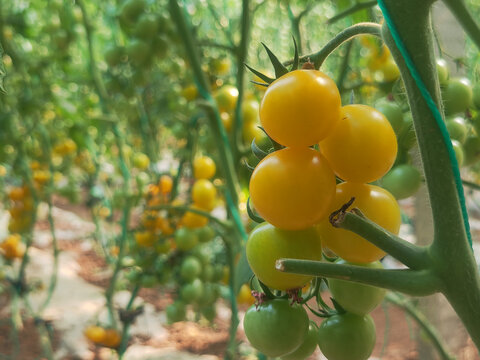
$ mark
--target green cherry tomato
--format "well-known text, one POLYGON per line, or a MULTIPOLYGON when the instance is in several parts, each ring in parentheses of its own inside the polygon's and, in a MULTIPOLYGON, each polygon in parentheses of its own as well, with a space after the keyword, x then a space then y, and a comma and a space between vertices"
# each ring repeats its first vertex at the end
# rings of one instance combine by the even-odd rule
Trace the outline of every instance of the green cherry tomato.
POLYGON ((202 265, 196 257, 190 256, 183 260, 180 270, 180 275, 182 279, 188 281, 192 281, 198 277, 199 277, 202 271, 202 265))
POLYGON ((456 140, 463 144, 467 138, 468 130, 467 126, 464 119, 462 117, 458 116, 457 117, 450 119, 449 118, 446 122, 446 126, 452 140, 456 140))
POLYGON ((158 31, 159 25, 157 17, 152 14, 142 14, 136 23, 134 28, 133 33, 136 37, 143 39, 149 39, 156 35, 158 31))
POLYGON ((447 85, 443 92, 443 97, 445 108, 445 112, 447 115, 451 115, 464 112, 469 108, 472 102, 473 95, 471 85, 469 80, 465 78, 456 78, 448 81, 447 85))
POLYGON ((247 242, 246 248, 247 260, 252 270, 261 282, 272 288, 280 290, 285 290, 303 287, 312 277, 310 276, 286 273, 276 270, 275 265, 277 259, 284 258, 288 258, 312 260, 316 260, 320 261, 322 257, 322 252, 321 241, 318 233, 315 228, 309 228, 305 230, 293 231, 281 230, 268 223, 261 223, 251 232, 247 242))
POLYGON ((458 166, 462 166, 463 165, 464 155, 463 147, 462 147, 461 143, 455 140, 452 140, 452 144, 458 164, 458 166))
POLYGON ((319 329, 318 342, 320 348, 325 357, 329 360, 367 360, 370 356, 374 348, 376 340, 375 325, 370 315, 361 316, 350 313, 346 313, 332 316, 322 322, 319 329))
MULTIPOLYGON (((366 315, 375 309, 383 300, 387 290, 376 287, 345 280, 335 279, 328 279, 329 288, 335 300, 347 311, 359 315, 366 315)), ((375 269, 383 269, 382 264, 378 261, 372 263, 364 264, 351 263, 341 259, 335 263, 352 265, 375 269)))
POLYGON ((204 291, 204 287, 202 281, 199 279, 195 279, 191 282, 186 284, 181 288, 180 293, 182 300, 186 303, 191 303, 197 300, 202 296, 204 291))
POLYGON ((107 64, 111 67, 113 67, 117 65, 122 61, 122 57, 124 56, 125 50, 123 47, 112 44, 108 46, 104 54, 105 60, 107 64))
POLYGON ((404 125, 403 113, 399 105, 394 102, 386 100, 387 99, 382 99, 376 104, 375 108, 383 114, 387 119, 390 123, 393 129, 397 135, 401 133, 404 125))
POLYGON ((247 311, 244 318, 244 328, 245 334, 252 346, 265 355, 273 358, 289 354, 296 350, 303 342, 308 331, 309 325, 308 315, 302 306, 297 304, 291 305, 289 299, 276 299, 262 303, 257 309, 255 305, 251 306, 247 311))
POLYGON ((137 39, 133 39, 126 47, 126 52, 128 56, 129 60, 131 60, 134 65, 142 65, 148 61, 151 54, 151 49, 147 42, 137 39))
POLYGON ((442 86, 446 84, 448 80, 449 75, 449 71, 447 63, 445 59, 436 59, 436 65, 439 82, 442 86))
POLYGON ((396 199, 404 199, 409 197, 415 194, 418 190, 421 184, 421 175, 418 169, 413 166, 409 164, 402 164, 397 166, 396 166, 388 173, 382 178, 381 183, 382 187, 389 191, 396 199))
POLYGON ((215 237, 215 233, 214 229, 210 226, 209 227, 208 225, 201 228, 197 229, 196 230, 199 241, 199 242, 203 243, 207 242, 211 240, 215 237))
POLYGON ((214 304, 212 304, 201 309, 201 313, 205 318, 207 320, 210 322, 213 322, 216 316, 217 312, 216 313, 216 308, 214 304))
POLYGON ((174 303, 167 306, 165 310, 167 318, 168 323, 172 323, 182 321, 184 320, 186 316, 186 312, 185 305, 183 302, 179 301, 175 301, 174 303))
POLYGON ((181 228, 176 230, 175 235, 175 242, 178 249, 182 251, 187 251, 191 249, 197 245, 198 241, 198 237, 194 230, 186 228, 181 228))
POLYGON ((314 352, 318 345, 317 343, 318 335, 318 328, 316 324, 312 321, 310 321, 308 332, 299 348, 298 348, 293 352, 287 355, 281 357, 281 360, 303 360, 308 358, 314 352))

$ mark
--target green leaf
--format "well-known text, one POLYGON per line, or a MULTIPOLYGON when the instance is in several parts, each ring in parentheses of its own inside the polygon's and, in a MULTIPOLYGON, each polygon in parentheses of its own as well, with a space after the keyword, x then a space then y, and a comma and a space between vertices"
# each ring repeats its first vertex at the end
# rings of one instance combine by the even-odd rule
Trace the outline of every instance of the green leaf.
MULTIPOLYGON (((256 70, 246 64, 244 64, 250 71, 256 75, 261 79, 265 81, 267 84, 271 84, 276 79, 271 78, 256 70)), ((259 85, 263 85, 264 84, 258 83, 259 85)), ((257 82, 251 81, 255 83, 257 82)))
POLYGON ((288 69, 283 65, 272 51, 263 43, 262 44, 267 52, 267 53, 274 68, 276 78, 278 78, 288 73, 288 69))
POLYGON ((297 44, 295 39, 292 35, 292 37, 294 44, 294 48, 295 50, 293 63, 291 68, 290 71, 297 70, 299 65, 299 57, 297 44))

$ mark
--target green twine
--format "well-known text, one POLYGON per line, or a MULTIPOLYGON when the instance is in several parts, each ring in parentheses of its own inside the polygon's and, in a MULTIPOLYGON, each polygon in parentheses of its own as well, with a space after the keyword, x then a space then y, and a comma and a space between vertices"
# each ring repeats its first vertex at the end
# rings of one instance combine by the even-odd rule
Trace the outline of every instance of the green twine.
POLYGON ((472 248, 472 241, 467 211, 465 203, 465 199, 462 182, 458 165, 454 150, 451 143, 450 137, 440 111, 436 105, 431 95, 427 89, 402 39, 399 34, 389 13, 385 5, 384 0, 378 0, 378 4, 382 12, 387 25, 395 43, 399 50, 408 68, 408 69, 423 97, 431 111, 438 125, 447 148, 449 158, 453 172, 457 191, 461 207, 467 239, 472 248))

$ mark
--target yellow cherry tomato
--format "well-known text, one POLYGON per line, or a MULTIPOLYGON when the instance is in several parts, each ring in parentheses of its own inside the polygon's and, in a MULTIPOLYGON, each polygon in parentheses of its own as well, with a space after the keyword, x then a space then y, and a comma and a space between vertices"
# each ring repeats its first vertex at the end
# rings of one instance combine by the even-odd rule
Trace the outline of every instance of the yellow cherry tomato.
POLYGON ((155 234, 149 231, 143 231, 139 232, 136 232, 134 236, 135 236, 135 240, 138 245, 142 247, 152 247, 154 244, 156 239, 155 234))
POLYGON ((225 85, 219 89, 214 96, 218 107, 221 112, 229 112, 233 111, 236 105, 237 100, 238 96, 238 90, 236 87, 229 85, 225 85))
POLYGON ((240 289, 238 294, 237 295, 237 302, 242 305, 252 306, 255 302, 255 299, 252 294, 251 291, 250 286, 247 284, 243 284, 240 289))
POLYGON ((135 153, 133 160, 133 163, 135 167, 141 170, 146 170, 150 164, 150 160, 148 156, 146 154, 142 153, 135 153))
POLYGON ((339 92, 335 82, 323 73, 317 70, 297 70, 288 73, 274 81, 267 89, 260 106, 260 120, 263 127, 269 136, 279 143, 288 147, 307 147, 317 143, 328 135, 340 118, 341 101, 339 92))
POLYGON ((194 161, 193 166, 194 177, 197 179, 208 179, 212 178, 215 174, 216 170, 216 166, 214 162, 210 157, 206 156, 198 156, 200 157, 196 157, 194 161))
POLYGON ((86 338, 96 344, 98 344, 102 343, 105 337, 105 331, 104 327, 91 325, 92 326, 88 326, 84 331, 84 334, 86 338))
POLYGON ((208 211, 212 210, 215 204, 216 194, 216 189, 214 185, 208 180, 204 179, 199 179, 194 183, 192 190, 192 199, 195 204, 199 207, 208 211))
MULTIPOLYGON (((398 234, 401 223, 401 217, 399 205, 393 196, 389 192, 384 189, 373 185, 345 182, 338 185, 337 186, 335 199, 329 210, 330 213, 339 209, 353 197, 355 197, 352 207, 357 208, 370 220, 394 234, 398 234)), ((322 238, 323 244, 342 258, 350 262, 363 263, 368 263, 376 261, 385 256, 384 252, 369 242, 358 235, 350 231, 333 227, 327 217, 318 225, 318 230, 322 238)))
POLYGON ((198 96, 198 91, 197 87, 193 84, 188 85, 182 89, 182 95, 187 101, 191 101, 197 98, 198 96))
MULTIPOLYGON (((183 216, 181 220, 181 224, 188 228, 192 229, 196 228, 200 228, 208 224, 208 218, 202 215, 188 211, 183 215, 183 216)), ((194 205, 190 207, 194 208, 192 209, 204 210, 199 208, 199 207, 194 205)))
POLYGON ((159 182, 158 186, 162 194, 169 194, 172 190, 173 185, 173 181, 171 177, 167 175, 162 175, 159 180, 159 182))
POLYGON ((397 153, 397 142, 395 133, 390 123, 383 114, 371 107, 364 105, 348 105, 341 108, 341 119, 331 134, 320 143, 321 152, 329 162, 336 175, 346 181, 365 183, 375 181, 387 173, 395 161, 397 153))
POLYGON ((326 159, 316 150, 309 148, 286 148, 267 155, 258 165, 252 173, 249 186, 251 203, 261 217, 276 227, 287 230, 301 230, 312 226, 326 216, 335 195, 335 177, 326 159))

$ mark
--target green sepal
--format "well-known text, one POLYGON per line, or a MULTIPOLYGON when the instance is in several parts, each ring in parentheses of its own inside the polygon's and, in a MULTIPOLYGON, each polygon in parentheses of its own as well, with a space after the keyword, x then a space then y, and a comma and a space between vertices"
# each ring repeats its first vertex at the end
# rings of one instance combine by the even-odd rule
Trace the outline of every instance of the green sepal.
POLYGON ((342 314, 346 313, 346 310, 332 297, 330 298, 333 304, 335 309, 338 314, 342 314))
POLYGON ((267 52, 267 53, 274 68, 275 72, 275 77, 278 78, 288 73, 288 69, 283 65, 272 51, 263 43, 262 44, 267 52))
POLYGON ((265 220, 256 214, 255 214, 250 205, 250 196, 247 200, 247 212, 251 220, 252 220, 258 223, 262 223, 266 221, 265 220))
POLYGON ((262 282, 257 277, 258 281, 259 284, 262 289, 262 290, 268 299, 276 299, 277 297, 271 291, 268 286, 267 286, 262 282))
POLYGON ((268 153, 261 149, 255 142, 255 137, 252 141, 251 146, 252 153, 257 157, 257 159, 261 160, 268 155, 268 153))
POLYGON ((243 160, 245 166, 246 166, 248 170, 252 171, 256 168, 252 166, 251 166, 245 158, 244 161, 243 160))
POLYGON ((278 143, 270 137, 263 127, 259 126, 257 127, 262 130, 264 132, 271 142, 273 147, 275 151, 280 150, 284 148, 284 146, 278 143))
POLYGON ((249 81, 252 83, 260 86, 266 87, 270 86, 268 84, 264 83, 257 82, 252 80, 253 81, 249 81))
MULTIPOLYGON (((248 65, 246 64, 244 64, 250 71, 256 75, 261 79, 265 81, 267 84, 271 84, 275 79, 269 77, 254 69, 248 65)), ((265 84, 259 83, 257 84, 261 85, 263 85, 265 84)), ((255 81, 254 83, 256 83, 255 81)))

